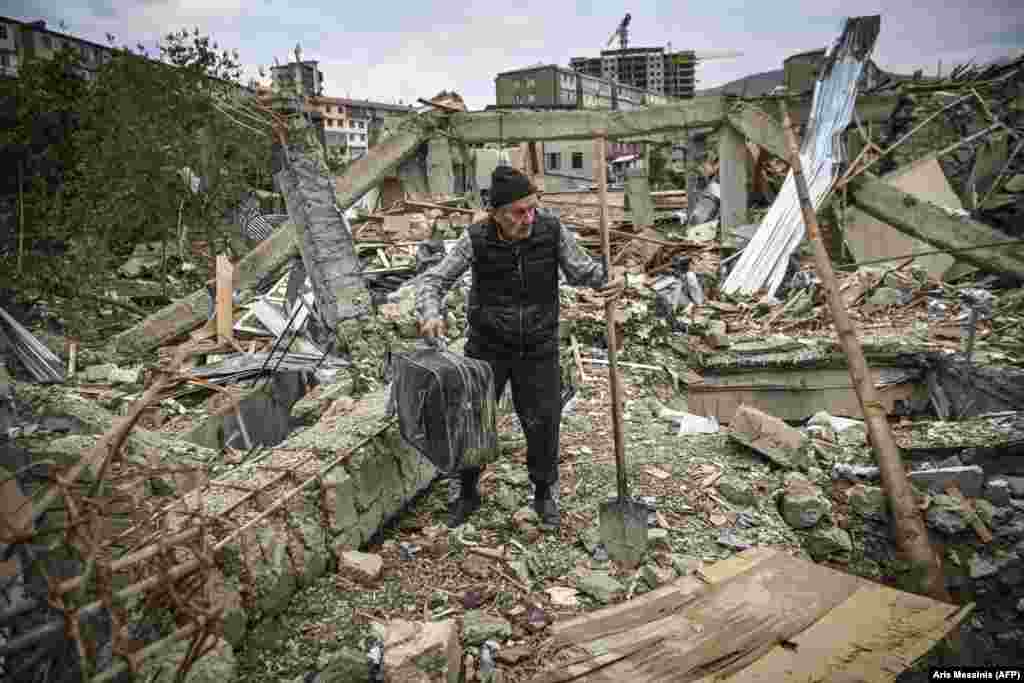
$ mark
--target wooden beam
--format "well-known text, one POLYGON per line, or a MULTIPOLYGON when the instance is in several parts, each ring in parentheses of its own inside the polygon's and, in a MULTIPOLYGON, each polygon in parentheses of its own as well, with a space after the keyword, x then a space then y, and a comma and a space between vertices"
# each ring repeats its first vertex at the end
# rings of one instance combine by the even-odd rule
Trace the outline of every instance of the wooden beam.
POLYGON ((748 215, 747 171, 747 152, 743 136, 730 125, 722 126, 719 137, 719 147, 721 199, 721 216, 720 227, 721 233, 747 223, 748 215))
POLYGON ((1024 280, 1024 255, 1008 236, 984 224, 966 217, 952 216, 940 207, 901 191, 874 177, 862 176, 851 183, 853 203, 862 211, 913 237, 917 238, 939 249, 959 250, 986 244, 1010 242, 1005 246, 958 252, 957 259, 990 271, 1008 273, 1024 280))
POLYGON ((457 137, 469 144, 503 141, 507 142, 592 139, 597 136, 617 139, 647 133, 717 125, 726 117, 724 99, 719 97, 698 97, 678 104, 628 111, 592 110, 483 112, 450 115, 452 133, 457 137))
POLYGON ((230 344, 233 340, 233 311, 234 307, 232 282, 233 266, 226 254, 218 254, 216 261, 216 323, 218 342, 230 344))

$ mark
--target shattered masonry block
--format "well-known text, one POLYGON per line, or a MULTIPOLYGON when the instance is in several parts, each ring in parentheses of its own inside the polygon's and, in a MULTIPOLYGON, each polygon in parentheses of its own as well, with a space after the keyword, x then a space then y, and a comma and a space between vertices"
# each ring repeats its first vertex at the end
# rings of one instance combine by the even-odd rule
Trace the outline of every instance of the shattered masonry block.
POLYGON ((976 498, 980 496, 985 479, 984 471, 981 467, 976 466, 955 467, 915 471, 908 473, 910 482, 930 491, 941 493, 950 483, 958 485, 963 495, 969 498, 976 498))
POLYGON ((366 585, 373 585, 380 579, 383 568, 383 560, 381 556, 373 553, 365 553, 349 549, 344 545, 335 547, 338 559, 338 572, 366 585))
POLYGON ((426 683, 457 683, 461 678, 462 651, 457 623, 452 619, 435 622, 412 622, 396 619, 385 625, 375 625, 375 630, 384 644, 384 669, 392 680, 412 683, 422 681, 426 683))
POLYGON ((730 437, 760 453, 776 464, 788 469, 798 468, 805 469, 813 465, 814 461, 807 447, 808 443, 807 437, 799 430, 789 426, 782 420, 746 405, 739 405, 730 424, 730 437))

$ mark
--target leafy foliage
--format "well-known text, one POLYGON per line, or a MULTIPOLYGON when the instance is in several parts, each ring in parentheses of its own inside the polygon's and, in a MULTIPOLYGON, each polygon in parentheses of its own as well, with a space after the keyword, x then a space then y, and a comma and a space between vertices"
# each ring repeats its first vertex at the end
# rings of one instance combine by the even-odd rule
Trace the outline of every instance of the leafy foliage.
POLYGON ((189 237, 205 237, 212 253, 218 250, 218 230, 249 187, 270 188, 270 139, 266 116, 253 106, 254 98, 239 83, 241 68, 237 51, 228 53, 196 29, 167 34, 159 45, 160 59, 151 59, 143 49, 113 48, 109 59, 97 65, 85 62, 77 51, 66 49, 50 59, 26 59, 17 78, 0 84, 0 97, 12 98, 17 105, 14 126, 0 132, 0 145, 25 151, 25 244, 29 251, 43 243, 62 245, 58 252, 45 258, 26 258, 22 285, 35 284, 42 294, 101 290, 120 260, 139 242, 169 241, 173 246, 182 225, 190 227, 189 237), (200 192, 193 192, 190 181, 194 175, 203 178, 200 192))

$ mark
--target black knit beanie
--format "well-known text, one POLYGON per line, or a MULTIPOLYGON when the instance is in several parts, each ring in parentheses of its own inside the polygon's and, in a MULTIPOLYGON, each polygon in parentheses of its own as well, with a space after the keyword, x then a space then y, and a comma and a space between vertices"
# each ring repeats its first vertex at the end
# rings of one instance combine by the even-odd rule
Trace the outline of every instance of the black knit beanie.
POLYGON ((499 166, 493 171, 489 196, 492 208, 496 209, 537 192, 527 176, 513 167, 507 166, 499 166))

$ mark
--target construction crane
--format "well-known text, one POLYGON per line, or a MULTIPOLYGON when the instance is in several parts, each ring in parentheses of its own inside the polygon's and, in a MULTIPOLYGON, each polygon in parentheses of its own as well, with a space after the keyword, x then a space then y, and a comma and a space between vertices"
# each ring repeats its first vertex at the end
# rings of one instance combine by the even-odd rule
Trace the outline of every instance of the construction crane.
POLYGON ((606 47, 610 47, 617 37, 619 38, 620 49, 625 50, 628 46, 628 29, 631 19, 631 14, 627 13, 617 28, 612 34, 607 42, 606 47))
POLYGON ((739 57, 744 55, 743 51, 727 49, 720 50, 710 50, 696 51, 695 56, 698 60, 705 61, 716 59, 729 59, 739 57))

